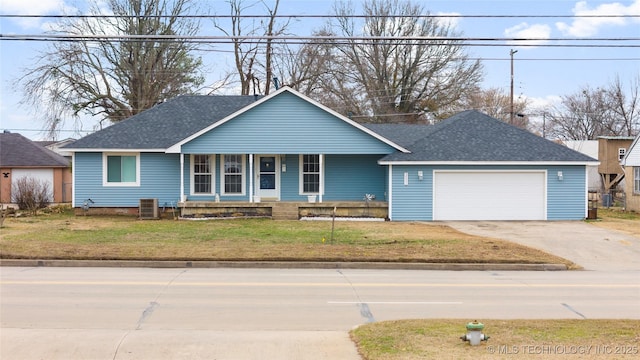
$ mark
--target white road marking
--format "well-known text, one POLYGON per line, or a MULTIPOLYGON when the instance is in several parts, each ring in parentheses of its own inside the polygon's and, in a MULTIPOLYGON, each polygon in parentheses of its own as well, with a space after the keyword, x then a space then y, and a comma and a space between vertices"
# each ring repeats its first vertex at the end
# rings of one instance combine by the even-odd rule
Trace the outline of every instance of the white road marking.
POLYGON ((363 303, 370 304, 395 305, 458 305, 463 304, 463 302, 457 301, 453 302, 435 301, 427 302, 429 301, 408 301, 404 302, 398 301, 364 301, 360 302, 354 301, 328 301, 327 304, 359 304, 363 303))

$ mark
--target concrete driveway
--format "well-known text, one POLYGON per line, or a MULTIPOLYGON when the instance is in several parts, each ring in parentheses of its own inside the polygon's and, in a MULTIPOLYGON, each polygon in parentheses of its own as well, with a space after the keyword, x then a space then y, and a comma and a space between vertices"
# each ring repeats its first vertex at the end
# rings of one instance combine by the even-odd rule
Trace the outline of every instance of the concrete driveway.
POLYGON ((619 270, 640 270, 640 238, 635 237, 621 232, 600 228, 582 221, 489 221, 459 222, 444 222, 448 226, 465 233, 507 240, 544 251, 570 260, 588 270, 608 271, 619 270))

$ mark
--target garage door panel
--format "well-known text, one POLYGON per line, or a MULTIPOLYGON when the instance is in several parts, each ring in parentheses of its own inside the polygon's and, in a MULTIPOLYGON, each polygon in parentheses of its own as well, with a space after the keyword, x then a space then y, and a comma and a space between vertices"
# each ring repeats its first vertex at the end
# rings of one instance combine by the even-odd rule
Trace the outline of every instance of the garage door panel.
POLYGON ((54 174, 53 169, 13 169, 12 176, 12 180, 13 184, 22 178, 31 178, 35 180, 48 185, 49 195, 50 199, 53 200, 54 178, 54 174))
POLYGON ((434 177, 434 220, 545 220, 546 176, 544 172, 435 172, 434 177))

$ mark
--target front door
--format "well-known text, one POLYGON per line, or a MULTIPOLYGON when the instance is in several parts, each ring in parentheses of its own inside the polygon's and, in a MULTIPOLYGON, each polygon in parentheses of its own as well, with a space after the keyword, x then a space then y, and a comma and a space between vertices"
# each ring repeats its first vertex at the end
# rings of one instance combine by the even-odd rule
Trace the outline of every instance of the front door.
POLYGON ((261 197, 263 201, 266 200, 279 200, 280 196, 279 184, 280 180, 279 163, 279 156, 273 155, 258 155, 256 163, 256 195, 261 197))

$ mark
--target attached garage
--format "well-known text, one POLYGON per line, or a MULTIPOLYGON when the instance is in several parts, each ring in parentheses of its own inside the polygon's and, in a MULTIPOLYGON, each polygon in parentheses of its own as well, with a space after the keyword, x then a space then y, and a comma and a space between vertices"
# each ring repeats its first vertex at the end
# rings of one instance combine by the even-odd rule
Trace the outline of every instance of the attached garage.
POLYGON ((462 112, 427 127, 416 125, 381 125, 374 127, 387 137, 405 147, 411 152, 396 152, 381 159, 378 164, 389 166, 388 176, 389 219, 399 221, 466 220, 581 220, 587 216, 587 191, 588 179, 587 166, 598 164, 597 160, 549 140, 474 110, 462 112))
POLYGON ((546 171, 434 171, 433 220, 546 220, 546 171))

